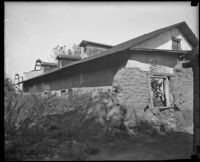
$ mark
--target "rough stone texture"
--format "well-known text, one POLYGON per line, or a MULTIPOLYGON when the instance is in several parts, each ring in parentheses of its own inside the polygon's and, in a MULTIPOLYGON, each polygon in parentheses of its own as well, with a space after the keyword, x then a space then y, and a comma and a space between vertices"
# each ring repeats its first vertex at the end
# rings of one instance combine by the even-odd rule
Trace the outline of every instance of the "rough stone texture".
POLYGON ((182 114, 177 115, 176 113, 179 123, 179 125, 183 127, 187 130, 193 130, 191 129, 193 122, 193 73, 191 68, 185 69, 182 68, 178 70, 180 71, 174 71, 175 73, 175 77, 172 77, 171 80, 171 88, 174 100, 174 104, 180 109, 180 113, 182 114))
MULTIPOLYGON (((104 125, 110 123, 114 126, 118 126, 123 122, 126 127, 130 133, 134 133, 136 127, 142 127, 151 131, 151 127, 155 129, 159 132, 166 131, 164 132, 177 131, 184 131, 189 133, 193 133, 192 127, 193 120, 192 116, 193 108, 193 84, 192 69, 179 69, 179 71, 174 71, 176 77, 170 77, 169 84, 169 91, 172 96, 174 104, 179 108, 177 109, 172 108, 162 109, 154 108, 150 106, 150 95, 149 74, 137 68, 123 68, 116 73, 113 82, 113 86, 101 87, 90 87, 76 88, 68 89, 67 94, 65 98, 71 102, 72 98, 79 99, 74 96, 84 94, 91 95, 90 101, 85 102, 89 99, 83 96, 80 101, 76 102, 82 102, 82 107, 88 110, 86 118, 93 116, 95 116, 97 121, 98 121, 104 125), (146 123, 148 127, 144 127, 146 123)), ((75 105, 71 105, 72 107, 75 105)))
POLYGON ((114 86, 119 88, 119 91, 116 96, 118 100, 120 105, 124 105, 127 109, 127 113, 126 120, 127 120, 126 125, 135 125, 136 123, 136 114, 139 118, 142 114, 143 115, 145 107, 150 103, 150 95, 148 78, 147 73, 144 72, 139 69, 135 68, 122 68, 115 76, 114 78, 113 85, 114 86))
POLYGON ((117 100, 119 105, 126 107, 127 111, 126 116, 124 120, 124 124, 129 128, 133 127, 137 125, 139 121, 146 121, 159 131, 162 129, 167 132, 174 131, 184 131, 189 133, 193 133, 192 129, 193 117, 192 119, 193 101, 193 86, 192 69, 178 69, 181 71, 175 71, 175 77, 171 77, 169 84, 170 94, 172 94, 173 102, 178 108, 178 110, 173 108, 161 109, 154 108, 150 107, 145 111, 145 107, 150 104, 150 91, 149 87, 148 74, 136 68, 123 68, 114 76, 113 86, 118 88, 116 95, 117 100))

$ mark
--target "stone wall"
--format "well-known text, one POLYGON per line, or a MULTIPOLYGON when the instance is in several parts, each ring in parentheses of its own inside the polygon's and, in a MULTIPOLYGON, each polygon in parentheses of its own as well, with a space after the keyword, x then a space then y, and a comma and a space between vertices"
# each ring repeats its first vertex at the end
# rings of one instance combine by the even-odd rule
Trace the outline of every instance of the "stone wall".
POLYGON ((118 104, 124 107, 126 107, 127 111, 126 115, 125 124, 129 127, 135 126, 137 121, 138 121, 138 116, 139 118, 144 114, 144 110, 150 103, 150 94, 149 87, 148 74, 144 72, 137 68, 122 68, 115 76, 113 82, 113 86, 117 88, 116 97, 118 101, 118 104))
MULTIPOLYGON (((127 129, 131 132, 135 132, 136 127, 143 127, 146 123, 160 132, 165 131, 183 131, 193 133, 192 125, 193 121, 192 119, 193 101, 193 88, 192 73, 191 69, 179 69, 179 71, 174 70, 174 76, 171 76, 169 82, 169 90, 172 95, 173 100, 172 102, 176 105, 173 107, 168 107, 163 109, 151 107, 150 88, 149 77, 149 73, 141 70, 137 68, 123 68, 118 71, 114 77, 113 84, 112 86, 96 87, 90 87, 74 88, 66 89, 66 93, 63 97, 68 99, 69 101, 73 101, 78 99, 77 95, 86 94, 91 95, 90 100, 91 104, 83 104, 83 106, 87 108, 89 114, 96 114, 98 120, 103 124, 107 121, 105 120, 111 121, 114 125, 119 124, 123 122, 127 129)), ((51 91, 51 93, 57 93, 58 97, 64 95, 59 91, 51 91)), ((88 98, 83 96, 82 100, 88 100, 88 98)))
POLYGON ((123 68, 114 76, 113 86, 118 88, 119 93, 117 93, 117 98, 119 102, 120 105, 125 105, 129 107, 134 107, 135 110, 139 112, 140 111, 144 111, 145 107, 150 103, 150 97, 149 84, 148 77, 147 73, 144 72, 139 69, 135 68, 123 68))
POLYGON ((116 97, 120 106, 126 107, 127 112, 125 121, 125 125, 129 128, 134 127, 139 123, 137 122, 146 121, 154 127, 160 131, 164 126, 165 131, 185 131, 193 134, 192 124, 193 124, 192 114, 193 106, 193 88, 192 73, 191 69, 180 69, 174 72, 174 76, 170 77, 169 86, 170 94, 172 94, 173 99, 174 107, 160 108, 154 108, 150 106, 150 99, 151 101, 150 94, 149 79, 148 73, 136 68, 123 68, 114 76, 113 86, 117 88, 116 97))
POLYGON ((181 122, 179 122, 187 128, 185 129, 191 129, 192 131, 193 123, 193 73, 191 68, 184 69, 182 68, 177 71, 176 70, 174 71, 175 75, 175 77, 172 77, 171 80, 171 89, 173 96, 175 105, 180 109, 182 115, 180 117, 181 122))

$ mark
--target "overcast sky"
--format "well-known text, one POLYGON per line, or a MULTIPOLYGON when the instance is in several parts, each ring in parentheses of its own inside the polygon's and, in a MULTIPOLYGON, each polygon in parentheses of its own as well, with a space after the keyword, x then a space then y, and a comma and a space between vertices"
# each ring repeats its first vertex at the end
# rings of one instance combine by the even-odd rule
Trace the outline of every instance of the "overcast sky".
POLYGON ((14 78, 15 73, 23 74, 23 72, 34 70, 35 60, 40 59, 43 61, 53 61, 50 56, 54 47, 58 45, 65 45, 70 48, 74 43, 78 44, 83 40, 91 41, 113 45, 115 45, 160 28, 184 21, 186 22, 199 39, 198 28, 198 8, 190 5, 191 2, 112 2, 53 2, 5 2, 5 66, 5 71, 10 77, 14 78))

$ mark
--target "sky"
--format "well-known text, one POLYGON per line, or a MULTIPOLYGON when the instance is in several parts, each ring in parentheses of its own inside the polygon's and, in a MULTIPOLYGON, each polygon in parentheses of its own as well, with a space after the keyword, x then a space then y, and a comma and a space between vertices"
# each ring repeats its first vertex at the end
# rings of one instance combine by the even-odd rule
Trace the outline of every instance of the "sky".
POLYGON ((5 73, 13 79, 16 72, 22 76, 23 72, 33 71, 36 59, 53 62, 55 61, 51 56, 53 53, 53 48, 58 45, 62 46, 65 45, 70 49, 74 43, 79 44, 82 40, 86 40, 105 44, 114 45, 124 42, 133 38, 155 30, 184 21, 186 22, 199 40, 199 35, 198 30, 199 26, 198 17, 198 7, 192 7, 189 1, 187 2, 4 2, 5 9, 4 24, 4 49, 5 73))

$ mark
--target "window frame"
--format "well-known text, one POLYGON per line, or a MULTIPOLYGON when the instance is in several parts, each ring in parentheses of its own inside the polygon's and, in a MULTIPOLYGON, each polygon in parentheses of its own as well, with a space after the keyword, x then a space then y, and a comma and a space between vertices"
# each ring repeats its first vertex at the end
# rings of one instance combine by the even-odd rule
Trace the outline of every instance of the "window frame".
POLYGON ((46 100, 48 97, 48 91, 44 91, 43 94, 43 96, 46 100))
POLYGON ((171 103, 170 98, 170 91, 169 84, 170 76, 162 75, 150 75, 148 78, 149 82, 150 98, 150 104, 152 108, 164 109, 167 108, 172 107, 170 101, 171 103), (155 107, 153 103, 153 98, 151 84, 151 78, 160 78, 165 79, 164 82, 164 86, 163 84, 164 88, 164 93, 166 101, 166 106, 155 107))
POLYGON ((60 94, 61 98, 66 98, 67 94, 67 93, 66 89, 64 89, 60 91, 61 96, 60 94))
POLYGON ((177 38, 172 36, 172 50, 177 50, 178 51, 182 49, 181 46, 181 39, 177 38))

